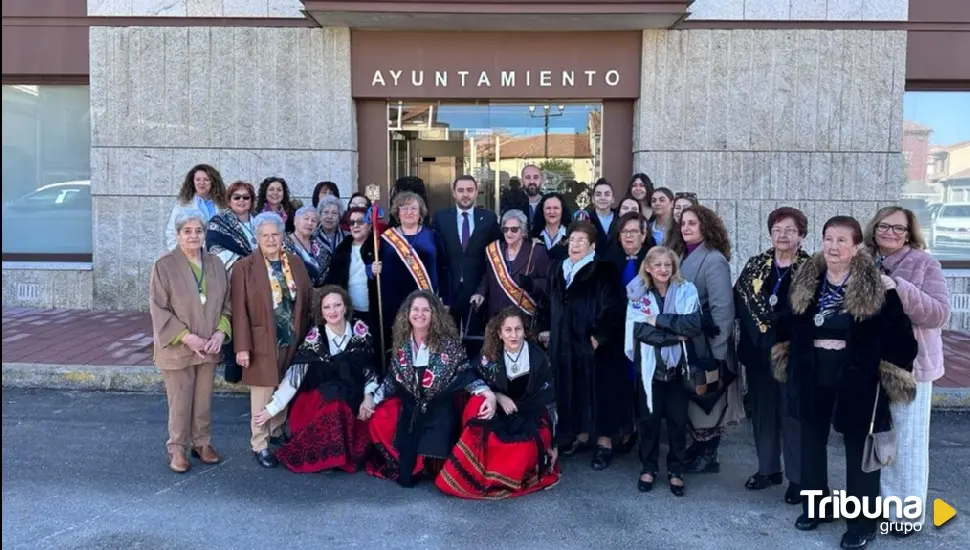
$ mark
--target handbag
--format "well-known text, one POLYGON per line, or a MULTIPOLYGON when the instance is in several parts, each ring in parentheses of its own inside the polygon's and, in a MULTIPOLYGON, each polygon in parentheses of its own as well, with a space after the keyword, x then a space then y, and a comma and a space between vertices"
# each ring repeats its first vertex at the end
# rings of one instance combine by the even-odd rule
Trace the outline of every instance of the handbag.
POLYGON ((681 341, 684 359, 683 368, 683 381, 691 398, 706 414, 710 414, 727 388, 734 380, 734 375, 727 367, 726 362, 712 357, 695 357, 693 361, 689 361, 686 343, 681 341))
POLYGON ((234 384, 239 383, 242 378, 242 367, 236 363, 232 342, 228 342, 223 345, 222 350, 224 369, 224 378, 226 382, 234 384))
POLYGON ((881 385, 877 382, 877 390, 868 434, 865 439, 862 457, 862 471, 868 473, 877 471, 893 463, 897 451, 896 444, 896 434, 893 426, 887 431, 874 433, 874 426, 881 385))

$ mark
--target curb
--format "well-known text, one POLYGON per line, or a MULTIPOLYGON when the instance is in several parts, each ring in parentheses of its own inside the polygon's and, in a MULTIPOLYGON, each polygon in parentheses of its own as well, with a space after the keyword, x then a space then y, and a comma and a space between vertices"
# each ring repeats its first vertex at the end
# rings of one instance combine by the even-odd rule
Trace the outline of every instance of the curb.
MULTIPOLYGON (((154 366, 111 366, 2 363, 2 388, 53 389, 79 391, 109 391, 132 392, 165 393, 164 383, 160 369, 154 366)), ((217 369, 213 389, 214 393, 232 394, 237 393, 248 393, 248 386, 228 383, 223 376, 223 369, 220 365, 217 369)))
MULTIPOLYGON (((164 393, 165 389, 161 372, 156 366, 109 366, 2 363, 2 388, 52 389, 79 391, 110 391, 164 393)), ((970 389, 933 388, 932 407, 938 409, 970 410, 970 389)), ((226 382, 223 376, 223 367, 217 368, 213 391, 217 393, 231 394, 248 393, 248 387, 240 384, 233 384, 226 382)))

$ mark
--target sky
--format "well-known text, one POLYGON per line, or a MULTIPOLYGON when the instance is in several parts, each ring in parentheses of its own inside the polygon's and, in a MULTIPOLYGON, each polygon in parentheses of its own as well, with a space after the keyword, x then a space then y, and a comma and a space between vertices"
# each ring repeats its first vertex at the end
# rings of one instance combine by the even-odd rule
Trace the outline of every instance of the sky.
POLYGON ((931 140, 931 145, 948 145, 959 142, 970 140, 970 92, 906 92, 904 102, 904 114, 905 120, 919 123, 933 129, 931 140))

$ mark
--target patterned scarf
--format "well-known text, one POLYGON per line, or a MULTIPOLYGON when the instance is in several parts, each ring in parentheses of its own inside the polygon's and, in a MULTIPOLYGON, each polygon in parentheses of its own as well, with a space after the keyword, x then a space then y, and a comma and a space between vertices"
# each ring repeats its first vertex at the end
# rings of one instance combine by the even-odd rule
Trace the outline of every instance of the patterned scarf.
MULTIPOLYGON (((743 303, 752 316, 755 324, 760 329, 762 333, 766 332, 771 323, 770 319, 773 309, 762 290, 765 282, 771 276, 774 265, 774 249, 770 248, 759 255, 750 258, 741 273, 736 284, 736 288, 743 303)), ((804 250, 799 249, 796 254, 787 276, 793 278, 799 269, 810 257, 804 250)))
POLYGON ((214 254, 218 254, 224 250, 228 250, 233 253, 243 257, 251 254, 254 248, 254 243, 236 215, 228 209, 217 214, 209 221, 206 238, 206 246, 208 251, 214 254))
MULTIPOLYGON (((272 292, 274 308, 278 307, 282 302, 284 297, 283 292, 278 280, 273 274, 272 267, 269 260, 264 257, 264 261, 269 277, 272 292)), ((297 288, 287 258, 286 252, 282 251, 280 255, 282 268, 290 300, 296 297, 297 288)))

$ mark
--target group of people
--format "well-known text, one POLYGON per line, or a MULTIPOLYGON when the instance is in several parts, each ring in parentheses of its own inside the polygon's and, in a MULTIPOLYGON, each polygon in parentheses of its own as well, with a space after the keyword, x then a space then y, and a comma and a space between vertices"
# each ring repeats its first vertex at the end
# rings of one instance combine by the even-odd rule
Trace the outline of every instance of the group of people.
MULTIPOLYGON (((178 473, 190 469, 188 453, 207 464, 221 460, 211 441, 209 405, 216 366, 221 363, 250 387, 252 450, 264 468, 282 463, 292 471, 361 470, 409 487, 426 478, 448 495, 480 499, 508 498, 546 489, 560 481, 560 461, 589 453, 592 470, 608 469, 616 455, 639 449, 638 491, 650 492, 659 473, 661 424, 667 423, 666 478, 671 494, 685 496, 685 475, 718 472, 720 439, 747 411, 752 419, 759 468, 744 484, 751 491, 789 482, 784 501, 804 506, 795 527, 808 531, 832 516, 810 509, 802 490, 827 490, 826 445, 831 426, 845 436, 848 495, 859 497, 926 495, 928 471, 928 435, 931 383, 943 375, 941 331, 949 316, 949 301, 940 266, 928 253, 915 215, 902 207, 885 207, 863 228, 853 217, 834 216, 822 227, 822 250, 811 256, 801 248, 809 229, 806 215, 793 207, 778 208, 766 220, 772 247, 750 259, 732 285, 730 236, 717 213, 699 203, 696 195, 657 188, 645 174, 634 175, 617 206, 613 184, 601 179, 590 186, 591 208, 578 210, 557 192, 542 193, 543 172, 534 165, 522 169, 520 198, 504 201, 501 216, 475 205, 480 190, 474 178, 462 175, 451 184, 455 206, 429 214, 423 181, 409 176, 395 183, 386 222, 363 194, 351 197, 345 212, 336 184, 320 182, 308 208, 291 200, 284 179, 267 177, 258 189, 242 181, 225 188, 216 169, 201 164, 188 172, 170 223, 173 249, 155 263, 150 288, 156 362, 164 374, 169 404, 168 466, 178 473), (898 447, 893 460, 872 452, 866 441, 892 430, 898 447)), ((878 520, 849 520, 843 548, 864 548, 878 531, 878 520)))

